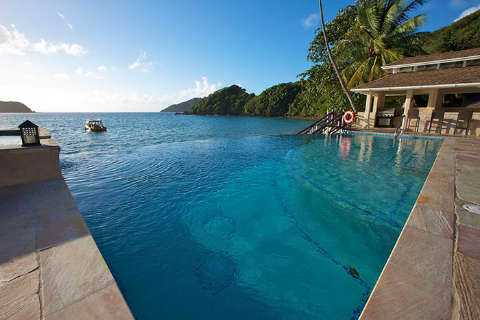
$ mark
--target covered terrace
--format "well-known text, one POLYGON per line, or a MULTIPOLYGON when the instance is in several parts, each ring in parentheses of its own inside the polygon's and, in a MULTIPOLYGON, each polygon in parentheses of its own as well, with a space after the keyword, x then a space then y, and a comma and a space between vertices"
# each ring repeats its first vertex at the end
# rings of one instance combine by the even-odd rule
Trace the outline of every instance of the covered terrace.
POLYGON ((401 127, 404 131, 448 135, 473 135, 480 136, 480 48, 425 56, 405 58, 383 68, 388 74, 381 78, 356 87, 352 91, 366 95, 365 111, 358 114, 356 125, 361 128, 370 128, 385 127, 396 128, 401 127))

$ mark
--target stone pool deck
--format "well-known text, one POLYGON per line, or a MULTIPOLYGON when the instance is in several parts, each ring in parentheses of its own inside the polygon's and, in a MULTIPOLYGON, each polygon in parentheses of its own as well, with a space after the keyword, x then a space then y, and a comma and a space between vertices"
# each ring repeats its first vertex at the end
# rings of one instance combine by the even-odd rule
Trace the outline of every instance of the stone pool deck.
POLYGON ((473 213, 464 209, 463 205, 480 205, 480 139, 465 137, 442 137, 444 141, 423 188, 374 289, 360 317, 362 320, 373 319, 480 319, 480 214, 473 213))
POLYGON ((87 227, 60 172, 57 143, 43 130, 41 146, 25 148, 19 147, 0 147, 0 320, 43 319, 47 320, 68 319, 134 319, 87 227))

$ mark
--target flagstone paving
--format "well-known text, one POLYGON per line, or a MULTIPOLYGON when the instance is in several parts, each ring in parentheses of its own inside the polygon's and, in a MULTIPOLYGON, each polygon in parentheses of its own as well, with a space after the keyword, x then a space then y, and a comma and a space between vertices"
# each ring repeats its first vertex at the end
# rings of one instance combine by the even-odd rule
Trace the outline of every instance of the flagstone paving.
POLYGON ((17 146, 0 148, 0 227, 0 320, 69 319, 134 319, 128 307, 90 233, 60 172, 58 157, 58 146, 45 129, 41 129, 41 146, 28 148, 17 146), (32 160, 25 171, 25 159, 32 160))
POLYGON ((129 319, 133 318, 107 266, 85 224, 63 179, 44 182, 0 188, 0 269, 0 319, 71 319, 74 313, 76 319, 129 319))
POLYGON ((452 138, 446 137, 432 169, 402 232, 380 277, 359 319, 480 319, 480 215, 463 209, 465 204, 472 205, 480 204, 480 138, 452 138))

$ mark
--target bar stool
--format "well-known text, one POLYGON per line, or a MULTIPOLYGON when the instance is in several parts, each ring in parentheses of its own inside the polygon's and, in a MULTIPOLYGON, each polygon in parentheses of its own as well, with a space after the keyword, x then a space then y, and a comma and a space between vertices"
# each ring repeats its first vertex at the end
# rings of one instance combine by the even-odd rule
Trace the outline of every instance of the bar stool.
POLYGON ((455 135, 457 131, 457 129, 464 130, 465 130, 465 135, 468 135, 470 124, 471 118, 472 120, 473 111, 465 110, 461 111, 460 110, 457 120, 454 132, 455 135))
POLYGON ((411 120, 416 120, 415 123, 415 132, 418 132, 419 128, 420 118, 418 109, 414 109, 416 110, 409 110, 407 114, 407 119, 406 130, 408 131, 410 128, 411 120))
POLYGON ((443 111, 433 110, 429 126, 428 133, 432 132, 431 131, 432 125, 435 120, 437 123, 437 125, 436 132, 438 128, 440 128, 440 132, 439 132, 441 135, 444 117, 444 113, 443 111))

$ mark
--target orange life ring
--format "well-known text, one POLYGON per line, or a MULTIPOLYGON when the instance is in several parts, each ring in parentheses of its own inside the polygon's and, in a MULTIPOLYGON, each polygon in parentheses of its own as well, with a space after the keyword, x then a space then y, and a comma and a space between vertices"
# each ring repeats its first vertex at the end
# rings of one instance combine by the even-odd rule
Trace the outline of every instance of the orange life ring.
POLYGON ((343 121, 347 124, 352 124, 354 120, 355 116, 353 112, 354 111, 349 111, 345 112, 345 113, 343 117, 343 121))

